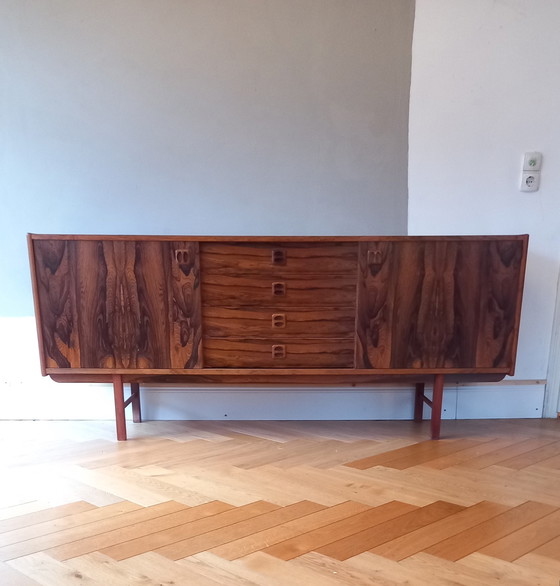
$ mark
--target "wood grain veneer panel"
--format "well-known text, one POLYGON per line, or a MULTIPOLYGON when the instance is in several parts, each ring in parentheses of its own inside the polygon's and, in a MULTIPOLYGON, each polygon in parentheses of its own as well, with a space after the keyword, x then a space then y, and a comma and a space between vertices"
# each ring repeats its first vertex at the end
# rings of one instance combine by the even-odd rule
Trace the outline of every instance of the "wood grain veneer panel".
POLYGON ((170 366, 169 345, 169 315, 167 291, 167 277, 161 243, 152 241, 141 242, 104 240, 100 241, 83 241, 76 244, 76 268, 77 310, 79 323, 81 354, 81 366, 85 368, 165 368, 170 366))
POLYGON ((75 290, 75 243, 63 240, 41 240, 32 243, 32 253, 34 261, 34 281, 40 315, 40 336, 42 336, 43 362, 46 367, 75 368, 80 366, 80 347, 78 335, 75 290))
POLYGON ((480 270, 481 280, 480 316, 476 352, 476 366, 508 367, 514 364, 518 330, 521 292, 525 261, 524 242, 519 240, 497 240, 483 244, 485 261, 480 270))
POLYGON ((204 306, 220 307, 273 306, 278 308, 297 307, 334 307, 354 307, 356 295, 356 277, 347 275, 300 274, 298 277, 281 273, 258 276, 245 274, 227 275, 207 271, 202 268, 201 285, 204 306), (285 295, 273 295, 273 285, 276 281, 284 284, 285 295))
POLYGON ((395 292, 398 269, 398 254, 396 254, 395 244, 391 242, 359 243, 359 274, 357 300, 357 316, 356 323, 357 335, 356 360, 358 368, 390 368, 392 355, 395 292))
POLYGON ((338 274, 347 274, 355 276, 357 259, 357 243, 330 243, 322 242, 294 243, 286 242, 276 244, 273 239, 269 242, 240 243, 236 242, 224 243, 200 243, 202 272, 225 275, 256 274, 260 276, 278 274, 287 274, 304 275, 320 273, 329 275, 338 274), (272 264, 272 251, 281 251, 285 257, 284 263, 272 264))
POLYGON ((357 346, 357 363, 359 367, 424 369, 431 368, 513 368, 518 326, 526 240, 520 238, 468 239, 458 237, 454 239, 427 239, 360 243, 360 279, 358 291, 357 346))
POLYGON ((204 338, 204 354, 205 366, 212 368, 249 368, 258 367, 279 369, 305 367, 328 369, 333 368, 351 368, 354 364, 354 338, 336 339, 306 338, 298 337, 296 338, 274 338, 262 340, 230 338, 204 338), (273 346, 284 346, 283 356, 273 356, 273 346))
POLYGON ((457 362, 453 350, 456 331, 454 317, 454 297, 455 289, 454 272, 457 260, 457 244, 453 242, 427 242, 415 244, 403 242, 399 247, 399 266, 395 300, 395 310, 396 318, 393 330, 393 340, 392 367, 420 368, 455 367, 457 362))
POLYGON ((170 263, 169 310, 170 308, 171 364, 172 368, 193 368, 202 366, 201 343, 202 336, 200 278, 199 246, 197 242, 172 242, 162 244, 166 252, 163 257, 170 263))
POLYGON ((204 307, 203 316, 205 335, 212 337, 222 337, 249 336, 260 339, 277 338, 288 336, 307 336, 312 332, 315 337, 354 338, 355 312, 354 308, 290 308, 279 313, 279 309, 274 307, 234 308, 204 307), (281 316, 276 327, 273 316, 281 316))

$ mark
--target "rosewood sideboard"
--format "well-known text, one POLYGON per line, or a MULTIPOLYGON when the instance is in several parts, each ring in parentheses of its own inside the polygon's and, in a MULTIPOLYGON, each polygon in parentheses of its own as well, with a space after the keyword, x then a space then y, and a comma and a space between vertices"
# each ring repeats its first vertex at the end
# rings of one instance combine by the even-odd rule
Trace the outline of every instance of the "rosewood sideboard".
POLYGON ((514 372, 528 241, 528 236, 396 237, 264 237, 28 235, 42 374, 61 382, 113 382, 118 440, 126 440, 125 408, 131 404, 134 422, 140 422, 140 387, 142 383, 316 385, 368 385, 391 381, 415 384, 414 419, 422 420, 424 403, 431 407, 431 438, 439 439, 443 391, 445 381, 497 381, 514 372), (425 392, 426 382, 434 388, 430 399, 425 392), (130 395, 125 401, 124 384, 130 384, 130 395))

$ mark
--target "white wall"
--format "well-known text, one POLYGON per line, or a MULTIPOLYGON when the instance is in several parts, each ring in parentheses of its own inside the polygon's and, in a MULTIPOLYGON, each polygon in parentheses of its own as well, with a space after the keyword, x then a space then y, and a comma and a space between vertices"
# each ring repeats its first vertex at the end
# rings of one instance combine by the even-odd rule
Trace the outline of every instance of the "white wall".
POLYGON ((556 0, 417 0, 414 37, 410 111, 409 198, 409 233, 414 234, 503 234, 530 233, 530 245, 516 376, 520 379, 546 379, 560 261, 560 118, 558 111, 560 88, 560 3, 556 0), (540 150, 544 156, 540 192, 520 193, 519 188, 522 153, 540 150))
POLYGON ((36 348, 25 238, 26 233, 255 234, 401 234, 406 233, 408 108, 414 0, 33 0, 1 0, 0 5, 0 238, 0 327, 2 331, 0 361, 1 417, 67 417, 111 413, 110 390, 105 387, 64 386, 40 380, 36 348))

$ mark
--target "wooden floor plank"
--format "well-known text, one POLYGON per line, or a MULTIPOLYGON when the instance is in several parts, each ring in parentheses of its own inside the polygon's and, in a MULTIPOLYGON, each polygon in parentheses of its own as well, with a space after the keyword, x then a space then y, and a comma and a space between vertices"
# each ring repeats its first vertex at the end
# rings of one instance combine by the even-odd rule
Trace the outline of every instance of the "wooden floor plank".
POLYGON ((83 518, 88 516, 88 520, 78 525, 55 532, 10 544, 0 548, 0 560, 4 561, 28 555, 79 539, 85 535, 89 535, 96 532, 101 533, 121 524, 129 520, 145 515, 143 508, 133 503, 126 501, 78 514, 83 518))
MULTIPOLYGON (((505 586, 528 586, 529 584, 515 580, 511 582, 504 582, 497 576, 486 569, 468 567, 445 559, 429 555, 421 552, 403 560, 399 565, 419 575, 428 576, 436 576, 443 580, 445 584, 449 586, 457 584, 468 586, 505 586)), ((425 585, 430 584, 429 580, 425 580, 425 585)))
POLYGON ((398 561, 422 551, 429 547, 463 531, 479 524, 508 510, 507 506, 484 501, 443 519, 396 538, 371 549, 372 553, 398 561))
POLYGON ((453 561, 456 561, 498 540, 555 511, 554 507, 535 502, 528 502, 509 510, 478 525, 446 539, 426 549, 427 553, 453 561))
POLYGON ((304 568, 302 566, 289 564, 260 552, 256 552, 238 561, 238 563, 251 570, 263 576, 263 584, 268 584, 282 586, 287 586, 290 584, 304 584, 307 586, 341 586, 336 576, 329 577, 312 569, 304 568))
POLYGON ((79 584, 96 584, 90 576, 74 571, 66 565, 55 560, 43 552, 39 552, 12 560, 7 564, 13 569, 44 586, 76 586, 79 584))
POLYGON ((463 451, 478 446, 482 440, 474 439, 465 439, 463 440, 451 440, 447 442, 434 442, 421 451, 386 462, 385 466, 400 470, 404 470, 410 467, 421 465, 432 460, 447 456, 453 454, 459 454, 463 451))
MULTIPOLYGON (((150 527, 144 531, 140 531, 133 537, 128 532, 124 535, 120 532, 109 537, 98 551, 116 560, 120 560, 151 551, 157 546, 169 543, 168 539, 172 539, 183 527, 236 509, 230 505, 219 501, 213 501, 189 509, 189 510, 158 519, 154 527, 150 527)), ((72 551, 59 551, 58 554, 62 556, 68 555, 72 551)))
POLYGON ((387 585, 392 584, 500 586, 555 585, 560 582, 560 491, 560 425, 554 420, 445 421, 446 440, 429 442, 429 422, 280 421, 149 422, 129 425, 129 442, 115 442, 113 422, 0 422, 2 490, 0 494, 0 553, 20 556, 0 563, 0 585, 13 586, 85 584, 148 585, 170 582, 200 586, 290 586, 294 584, 387 585), (322 550, 385 524, 386 531, 361 544, 374 549, 339 561, 322 550), (169 547, 157 537, 169 530, 175 531, 176 555, 188 556, 173 561, 154 552, 153 547, 169 547), (382 522, 378 515, 394 500, 415 511, 382 522), (259 501, 271 503, 273 510, 245 517, 240 508, 259 501), (453 560, 427 553, 442 547, 446 554, 455 542, 453 560), (437 518, 438 500, 457 510, 437 518), (227 512, 235 513, 226 523, 211 519, 227 512), (362 469, 345 464, 368 460, 371 467, 362 469), (205 523, 192 535, 192 524, 206 519, 205 523), (126 559, 106 555, 113 549, 126 559))
POLYGON ((148 580, 147 584, 152 585, 175 585, 179 586, 183 585, 204 586, 223 586, 222 583, 207 577, 195 571, 192 564, 186 565, 180 565, 168 559, 153 552, 146 552, 146 553, 123 560, 118 562, 122 567, 137 571, 148 580))
POLYGON ((327 546, 317 549, 318 553, 330 556, 342 561, 371 549, 379 545, 419 528, 430 524, 457 512, 461 508, 451 503, 438 501, 430 505, 408 512, 403 511, 402 515, 356 534, 333 542, 327 546))
POLYGON ((0 562, 0 584, 7 586, 38 586, 39 583, 30 577, 13 568, 4 562, 0 562))
MULTIPOLYGON (((454 581, 450 580, 444 569, 440 570, 438 558, 433 558, 437 564, 420 564, 416 563, 411 567, 407 564, 396 562, 369 552, 365 552, 338 564, 352 572, 359 572, 359 577, 370 577, 372 586, 400 586, 407 583, 413 586, 455 586, 459 584, 469 586, 490 586, 490 583, 473 582, 470 577, 465 580, 465 576, 455 576, 454 581)), ((362 582, 358 581, 354 584, 362 586, 362 582)), ((320 554, 313 553, 308 556, 316 556, 320 554)), ((323 556, 322 559, 330 559, 323 556)), ((293 561, 299 562, 299 559, 293 561)))
POLYGON ((536 521, 505 537, 496 541, 485 547, 478 549, 479 553, 511 562, 545 544, 555 538, 560 536, 560 509, 536 521))
POLYGON ((544 585, 557 586, 560 579, 560 576, 552 578, 548 573, 536 568, 530 568, 515 564, 509 563, 503 560, 484 555, 479 552, 474 552, 457 563, 455 567, 464 568, 468 568, 486 573, 499 579, 502 584, 538 585, 542 584, 544 585))
MULTIPOLYGON (((8 545, 35 539, 39 537, 61 532, 66 530, 75 529, 78 531, 80 527, 96 527, 95 523, 119 515, 121 521, 126 521, 129 517, 123 517, 123 513, 135 513, 143 519, 149 517, 151 509, 146 511, 137 505, 129 502, 126 502, 106 507, 90 509, 85 511, 25 527, 12 531, 0 535, 0 548, 8 545)), ((170 505, 165 505, 166 509, 170 505)))
POLYGON ((304 501, 299 503, 260 514, 224 527, 219 528, 175 543, 164 551, 158 550, 162 554, 171 559, 175 560, 209 550, 259 532, 275 527, 306 515, 313 508, 318 511, 320 504, 304 501))
POLYGON ((278 526, 212 549, 212 553, 229 560, 233 560, 253 553, 299 534, 308 532, 327 525, 369 509, 367 505, 349 501, 316 512, 312 512, 305 516, 298 519, 278 526))
POLYGON ((540 546, 540 547, 534 549, 532 553, 542 556, 551 558, 555 560, 560 561, 560 537, 557 537, 540 546))
POLYGON ((555 560, 549 557, 542 556, 533 552, 532 552, 515 560, 515 564, 530 568, 535 569, 550 576, 552 578, 557 578, 560 584, 560 560, 555 560))
POLYGON ((550 438, 531 438, 521 441, 519 441, 509 446, 495 450, 477 458, 470 460, 463 465, 478 469, 482 469, 492 465, 499 464, 503 462, 507 462, 521 455, 546 446, 555 442, 550 438))
POLYGON ((423 463, 423 466, 443 470, 450 467, 459 465, 472 459, 475 459, 489 453, 512 445, 519 442, 519 437, 507 437, 503 438, 497 437, 492 437, 483 439, 476 445, 461 451, 452 453, 423 463))
MULTIPOLYGON (((423 442, 412 444, 398 449, 364 458, 346 464, 346 466, 358 469, 363 470, 377 466, 387 466, 391 461, 398 460, 402 458, 415 455, 420 456, 425 453, 429 453, 433 448, 430 441, 423 442)), ((449 440, 441 440, 446 442, 449 443, 449 440)))
POLYGON ((0 534, 13 531, 27 527, 73 515, 98 508, 90 503, 83 501, 79 501, 44 509, 30 513, 6 519, 0 521, 0 534))
MULTIPOLYGON (((148 534, 172 523, 180 524, 187 519, 191 519, 200 512, 172 500, 149 508, 145 510, 146 514, 140 519, 136 518, 131 524, 129 520, 123 520, 126 524, 103 533, 92 532, 92 534, 59 546, 46 550, 49 555, 59 560, 63 560, 95 552, 112 545, 124 542, 142 535, 148 534)), ((229 504, 224 506, 229 508, 229 504)))
POLYGON ((331 524, 278 543, 263 550, 266 553, 284 560, 289 560, 329 544, 333 542, 360 532, 400 516, 406 510, 416 510, 415 506, 393 501, 331 524))
POLYGON ((560 442, 556 441, 552 441, 552 442, 539 446, 533 450, 528 451, 508 459, 502 460, 498 465, 519 470, 556 456, 560 455, 560 442))

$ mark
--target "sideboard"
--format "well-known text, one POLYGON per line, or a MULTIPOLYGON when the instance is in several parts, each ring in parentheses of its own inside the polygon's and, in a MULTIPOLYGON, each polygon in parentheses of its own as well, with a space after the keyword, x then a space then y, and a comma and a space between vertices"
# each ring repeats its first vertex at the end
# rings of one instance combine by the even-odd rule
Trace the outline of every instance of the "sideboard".
POLYGON ((141 422, 140 383, 304 385, 369 385, 390 381, 415 385, 414 420, 422 420, 424 403, 431 407, 431 438, 439 439, 444 382, 497 381, 514 372, 528 241, 528 236, 310 237, 110 236, 29 234, 28 239, 42 373, 59 382, 109 382, 113 383, 118 440, 126 440, 125 408, 131 404, 134 422, 141 422), (124 385, 130 384, 130 395, 125 400, 124 385), (432 386, 431 398, 424 385, 432 386))

